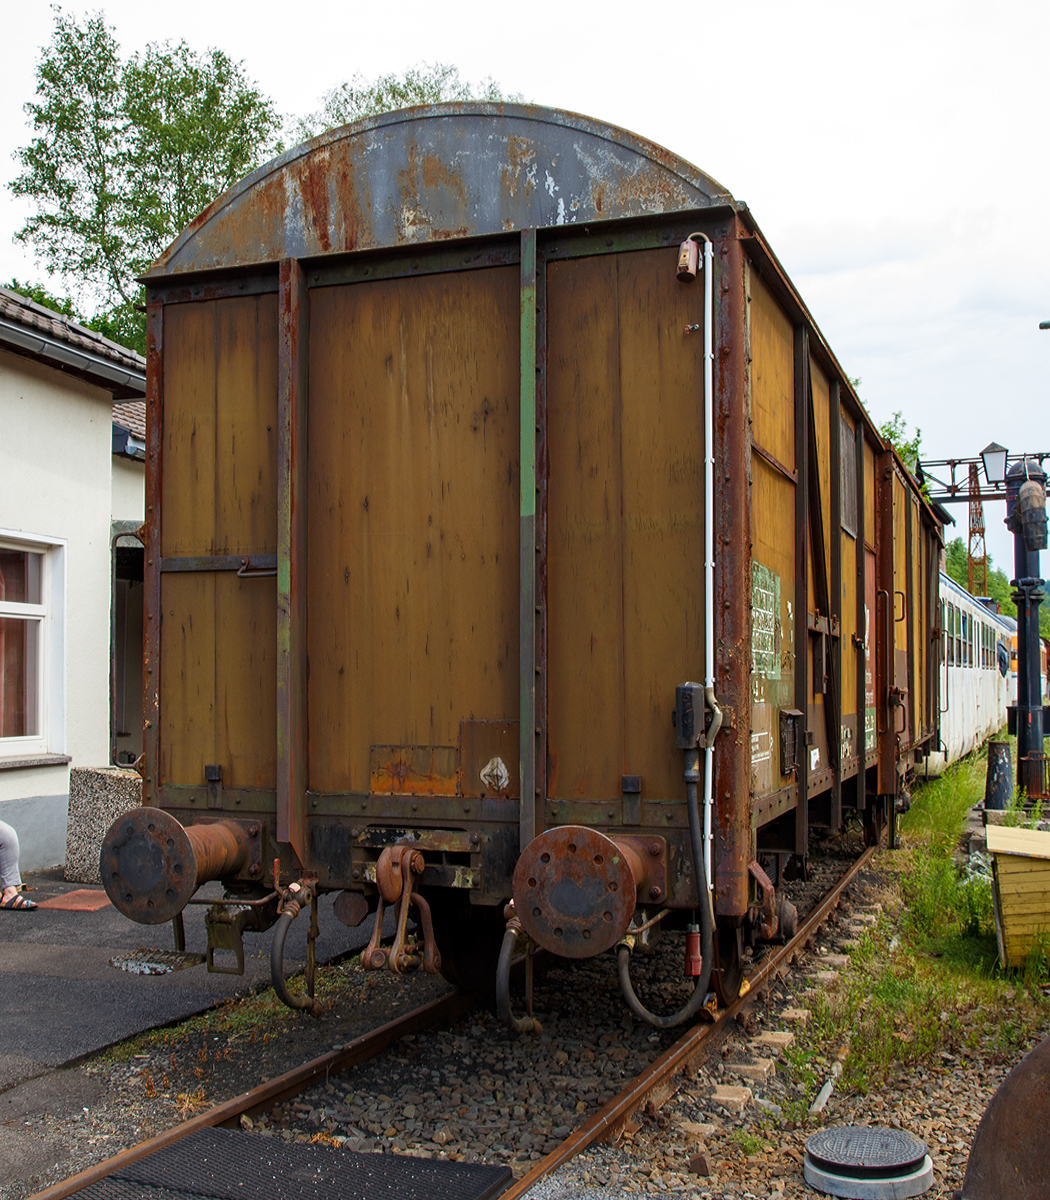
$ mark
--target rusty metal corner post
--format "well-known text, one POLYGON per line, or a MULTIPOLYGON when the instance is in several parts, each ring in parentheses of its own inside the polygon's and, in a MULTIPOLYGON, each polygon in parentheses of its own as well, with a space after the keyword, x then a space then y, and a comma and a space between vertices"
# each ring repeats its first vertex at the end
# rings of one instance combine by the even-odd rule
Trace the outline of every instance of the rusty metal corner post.
POLYGON ((716 676, 718 692, 727 717, 719 734, 714 766, 714 804, 717 839, 713 856, 715 913, 721 916, 742 916, 747 912, 749 895, 748 864, 751 859, 750 717, 751 605, 740 600, 752 595, 750 542, 751 538, 749 372, 746 351, 747 314, 744 251, 740 239, 747 233, 736 216, 729 225, 711 231, 715 268, 714 344, 716 360, 714 395, 703 400, 715 405, 715 502, 714 524, 716 548, 715 591, 716 676))
POLYGON ((160 507, 162 468, 163 328, 163 305, 151 301, 147 306, 146 454, 145 519, 143 526, 145 538, 144 576, 143 737, 144 769, 143 805, 159 806, 160 763, 159 708, 161 628, 161 550, 160 507))
POLYGON ((538 708, 539 647, 541 634, 537 526, 537 295, 537 238, 535 228, 521 230, 520 289, 520 447, 519 451, 520 507, 519 650, 519 741, 520 763, 519 854, 532 842, 542 823, 542 767, 539 757, 541 715, 538 708))
POLYGON ((277 840, 291 846, 301 866, 307 866, 305 827, 307 776, 307 620, 306 587, 307 427, 309 342, 309 301, 305 272, 299 260, 285 259, 279 265, 277 585, 277 840))
POLYGON ((810 756, 808 751, 810 726, 810 706, 808 606, 811 539, 810 522, 811 501, 809 487, 810 473, 819 471, 817 461, 811 461, 809 432, 811 401, 809 326, 801 325, 794 330, 794 380, 795 464, 798 483, 795 489, 794 663, 795 707, 803 713, 804 745, 798 760, 797 781, 797 803, 795 811, 795 855, 804 856, 808 854, 810 756))
POLYGON ((896 709, 891 702, 891 690, 896 680, 895 647, 896 642, 895 619, 895 542, 894 535, 895 471, 892 452, 887 449, 876 456, 877 534, 877 586, 875 628, 876 664, 876 729, 878 756, 878 792, 880 796, 896 794, 896 709))

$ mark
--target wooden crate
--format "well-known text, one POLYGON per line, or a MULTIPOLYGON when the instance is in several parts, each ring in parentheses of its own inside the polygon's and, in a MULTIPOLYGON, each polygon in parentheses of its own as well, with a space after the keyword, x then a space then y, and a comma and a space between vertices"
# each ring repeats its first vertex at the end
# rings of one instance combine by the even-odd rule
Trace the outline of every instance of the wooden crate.
POLYGON ((986 829, 988 848, 993 856, 993 891, 997 940, 1000 960, 1005 966, 1016 967, 1022 965, 1037 935, 1044 930, 1050 932, 1050 833, 990 824, 986 829))

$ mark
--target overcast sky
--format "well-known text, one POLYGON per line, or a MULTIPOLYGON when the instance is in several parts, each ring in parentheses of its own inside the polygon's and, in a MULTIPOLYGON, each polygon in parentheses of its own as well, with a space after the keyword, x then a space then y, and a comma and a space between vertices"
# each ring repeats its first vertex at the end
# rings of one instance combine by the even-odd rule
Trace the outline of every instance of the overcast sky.
MULTIPOLYGON (((112 0, 101 8, 126 53, 169 38, 229 52, 288 117, 317 109, 323 92, 358 72, 371 77, 424 61, 454 63, 466 80, 493 76, 505 92, 621 125, 682 155, 747 202, 847 372, 861 378, 860 394, 878 423, 899 409, 921 434, 926 457, 972 456, 994 438, 1012 451, 1050 451, 1050 332, 1037 329, 1050 315, 1050 104, 1050 5, 1033 0, 953 1, 752 0, 745 4, 668 2, 575 6, 497 5, 471 0, 359 4, 301 0, 289 5, 185 0, 174 6, 112 0)), ((30 137, 22 106, 34 94, 34 65, 53 28, 52 8, 42 0, 23 0, 6 14, 0 93, 0 168, 5 184, 17 173, 12 153, 30 137)), ((29 209, 0 197, 0 278, 44 279, 31 256, 10 241, 29 209)), ((1013 558, 1000 504, 986 508, 990 552, 1009 575, 1013 558)), ((101 6, 73 2, 62 7, 79 18, 101 6)), ((956 506, 959 533, 966 535, 966 506, 956 506)))

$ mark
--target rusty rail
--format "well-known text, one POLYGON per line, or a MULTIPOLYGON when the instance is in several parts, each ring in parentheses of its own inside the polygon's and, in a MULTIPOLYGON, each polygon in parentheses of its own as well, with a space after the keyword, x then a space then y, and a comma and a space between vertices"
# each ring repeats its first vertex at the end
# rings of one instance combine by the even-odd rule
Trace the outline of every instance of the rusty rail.
POLYGON ((747 980, 748 990, 720 1013, 713 1023, 694 1026, 614 1098, 500 1196, 500 1200, 520 1200, 539 1181, 597 1141, 614 1138, 634 1112, 660 1091, 666 1089, 661 1101, 668 1098, 673 1090, 670 1083, 674 1076, 695 1066, 728 1033, 728 1023, 755 997, 758 986, 790 961, 837 905, 844 891, 871 859, 877 847, 869 847, 800 925, 795 937, 764 960, 747 980))
MULTIPOLYGON (((536 1183, 596 1141, 615 1137, 635 1111, 656 1096, 662 1104, 673 1092, 672 1078, 699 1063, 726 1035, 730 1021, 755 998, 759 985, 783 966, 802 948, 839 901, 843 892, 869 862, 877 847, 868 847, 801 924, 795 937, 764 960, 747 980, 747 990, 712 1022, 693 1027, 604 1107, 501 1195, 500 1200, 520 1200, 536 1183)), ((34 1195, 28 1200, 62 1200, 133 1163, 203 1128, 235 1125, 242 1115, 252 1116, 298 1093, 319 1080, 337 1074, 377 1056, 404 1035, 418 1033, 442 1023, 455 1021, 473 1009, 477 998, 458 990, 356 1038, 341 1050, 329 1052, 198 1115, 34 1195)))
POLYGON ((458 990, 358 1037, 338 1051, 331 1051, 206 1111, 32 1196, 28 1200, 61 1200, 111 1175, 123 1167, 175 1143, 200 1129, 236 1123, 242 1115, 253 1115, 299 1093, 314 1083, 375 1057, 403 1036, 424 1031, 444 1022, 455 1021, 473 1009, 477 998, 458 990))

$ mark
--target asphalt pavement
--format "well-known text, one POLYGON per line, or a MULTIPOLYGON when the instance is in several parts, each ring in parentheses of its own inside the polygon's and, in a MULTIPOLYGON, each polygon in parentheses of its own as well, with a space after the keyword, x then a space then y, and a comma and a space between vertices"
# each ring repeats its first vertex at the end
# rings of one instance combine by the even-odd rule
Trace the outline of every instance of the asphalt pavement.
MULTIPOLYGON (((40 907, 30 912, 0 910, 0 1092, 74 1062, 137 1033, 173 1023, 214 1006, 216 1002, 270 986, 270 932, 244 934, 245 974, 209 973, 204 963, 160 974, 138 974, 110 964, 137 949, 174 952, 172 925, 146 926, 132 922, 113 908, 102 889, 64 881, 60 868, 24 876, 25 896, 38 903, 78 904, 76 908, 40 907)), ((332 913, 333 894, 319 900, 318 962, 326 962, 364 947, 371 935, 371 918, 355 930, 342 925, 332 913)), ((286 941, 286 974, 291 975, 305 965, 308 913, 294 921, 286 941)), ((190 904, 184 911, 187 951, 203 955, 206 949, 205 905, 190 904)), ((202 898, 219 898, 221 886, 214 882, 199 891, 202 898)))

